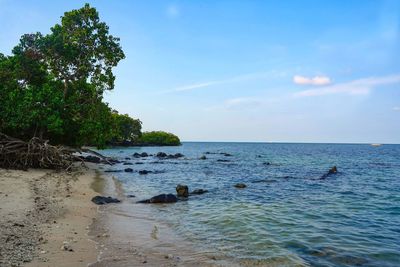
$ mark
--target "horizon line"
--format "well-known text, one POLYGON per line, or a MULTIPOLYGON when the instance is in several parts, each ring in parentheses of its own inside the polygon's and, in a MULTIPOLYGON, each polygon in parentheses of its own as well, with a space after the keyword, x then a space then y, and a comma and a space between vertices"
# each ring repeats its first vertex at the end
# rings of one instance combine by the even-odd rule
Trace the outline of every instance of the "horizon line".
POLYGON ((369 145, 375 144, 384 145, 400 145, 400 143, 390 143, 370 142, 316 142, 296 141, 209 141, 183 140, 185 141, 181 141, 181 143, 244 143, 271 144, 347 144, 352 145, 350 144, 369 145))

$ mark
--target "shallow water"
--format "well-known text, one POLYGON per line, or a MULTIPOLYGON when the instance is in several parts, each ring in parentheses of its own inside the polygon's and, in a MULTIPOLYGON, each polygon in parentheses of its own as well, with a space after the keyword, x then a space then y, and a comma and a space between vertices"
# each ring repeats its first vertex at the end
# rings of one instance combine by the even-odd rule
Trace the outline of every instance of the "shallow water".
MULTIPOLYGON (((114 165, 110 169, 134 168, 134 173, 112 173, 122 184, 126 194, 136 195, 135 201, 163 193, 175 193, 176 184, 187 184, 191 190, 201 188, 209 190, 205 195, 191 196, 190 200, 168 205, 147 205, 146 213, 149 218, 162 222, 172 229, 176 235, 186 240, 202 251, 214 251, 244 265, 279 266, 399 266, 400 258, 400 145, 384 145, 378 148, 367 145, 335 144, 271 144, 249 143, 185 143, 179 147, 120 148, 104 150, 104 154, 122 159, 130 156, 133 166, 114 165), (154 157, 136 159, 131 156, 136 152, 154 153, 160 152, 185 154, 185 158, 160 160, 154 157), (336 164, 339 172, 324 179, 319 178, 336 164), (153 170, 155 174, 139 175, 138 170, 153 170), (247 189, 237 189, 232 185, 245 182, 247 189), (229 153, 233 156, 225 156, 219 152, 229 153), (207 160, 198 159, 206 154, 207 160), (229 162, 218 162, 222 159, 229 162)), ((132 201, 123 207, 128 216, 131 205, 133 211, 137 205, 132 201)))

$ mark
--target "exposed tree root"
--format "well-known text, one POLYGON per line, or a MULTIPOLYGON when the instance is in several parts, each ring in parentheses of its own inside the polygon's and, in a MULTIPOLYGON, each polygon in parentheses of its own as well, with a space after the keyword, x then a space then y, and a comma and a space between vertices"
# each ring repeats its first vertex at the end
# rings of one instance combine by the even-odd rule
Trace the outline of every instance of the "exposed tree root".
POLYGON ((20 169, 25 170, 29 168, 60 169, 65 170, 69 170, 72 166, 74 162, 79 161, 83 163, 83 159, 75 154, 77 153, 86 152, 101 157, 105 162, 110 164, 106 158, 97 152, 87 149, 77 149, 61 146, 55 146, 48 144, 48 140, 43 140, 37 137, 34 137, 27 142, 0 133, 0 167, 3 168, 20 169))

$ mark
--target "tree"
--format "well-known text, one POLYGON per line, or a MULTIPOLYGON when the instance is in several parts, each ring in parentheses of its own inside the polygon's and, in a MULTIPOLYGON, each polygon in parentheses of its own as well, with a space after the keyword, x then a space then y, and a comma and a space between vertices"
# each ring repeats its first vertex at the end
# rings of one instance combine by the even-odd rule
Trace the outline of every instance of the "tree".
POLYGON ((112 70, 125 56, 119 44, 119 39, 109 34, 109 28, 105 23, 100 21, 98 12, 87 3, 83 8, 66 12, 61 19, 61 23, 54 26, 49 34, 44 35, 40 33, 26 34, 22 36, 19 43, 13 50, 13 55, 8 57, 0 54, 0 130, 11 135, 25 139, 35 136, 49 138, 52 142, 65 144, 74 146, 88 143, 99 146, 103 146, 113 137, 113 119, 111 110, 106 103, 102 102, 103 92, 114 88, 115 77, 112 70))
POLYGON ((176 146, 181 144, 180 139, 175 135, 171 133, 160 131, 154 131, 150 132, 144 132, 137 142, 142 145, 150 145, 169 146, 176 146))
POLYGON ((115 126, 114 127, 115 131, 112 139, 112 143, 122 144, 127 143, 127 144, 135 142, 141 135, 141 131, 142 123, 139 119, 135 119, 131 118, 128 114, 120 114, 114 110, 113 113, 114 122, 115 126))
POLYGON ((61 19, 61 24, 57 24, 51 28, 51 33, 45 36, 42 43, 43 51, 48 68, 57 79, 61 80, 64 84, 64 98, 68 95, 71 83, 82 81, 86 81, 94 85, 98 96, 102 96, 103 91, 113 89, 115 77, 112 72, 112 68, 116 66, 125 56, 119 44, 119 39, 109 34, 109 28, 105 23, 100 21, 98 12, 87 3, 83 8, 66 12, 61 19))

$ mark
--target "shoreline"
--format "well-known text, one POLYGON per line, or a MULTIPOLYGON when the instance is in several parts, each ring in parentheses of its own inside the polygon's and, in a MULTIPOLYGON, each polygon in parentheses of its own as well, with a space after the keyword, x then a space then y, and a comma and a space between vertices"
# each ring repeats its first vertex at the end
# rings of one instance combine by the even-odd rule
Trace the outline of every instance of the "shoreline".
MULTIPOLYGON (((211 252, 203 253, 191 248, 191 244, 173 233, 168 225, 149 216, 149 206, 141 205, 134 206, 137 199, 127 198, 121 183, 118 179, 104 172, 98 164, 86 163, 88 168, 80 168, 70 173, 60 171, 37 169, 29 169, 28 171, 0 169, 0 200, 2 204, 0 211, 0 222, 2 226, 0 232, 0 266, 50 267, 54 266, 63 267, 88 266, 92 267, 135 266, 216 266, 216 258, 211 252), (96 195, 105 195, 119 198, 123 203, 96 206, 90 199, 96 195), (127 210, 131 213, 138 212, 137 216, 128 215, 127 210)), ((217 266, 224 266, 222 258, 217 266)))
POLYGON ((95 223, 91 225, 91 229, 89 234, 97 244, 98 252, 98 261, 87 266, 94 267, 160 266, 238 266, 234 264, 225 262, 221 257, 217 263, 217 257, 211 252, 198 251, 194 248, 192 243, 177 235, 165 222, 157 220, 151 215, 152 211, 150 206, 145 204, 136 204, 137 198, 128 198, 121 182, 111 174, 99 172, 101 177, 102 189, 99 193, 103 195, 115 197, 121 200, 122 203, 98 206, 99 216, 95 223))

